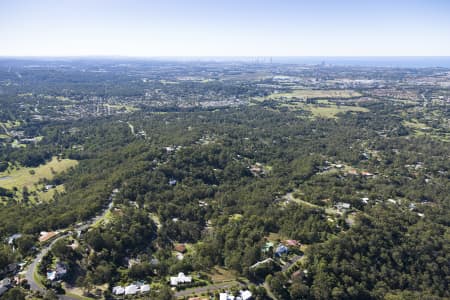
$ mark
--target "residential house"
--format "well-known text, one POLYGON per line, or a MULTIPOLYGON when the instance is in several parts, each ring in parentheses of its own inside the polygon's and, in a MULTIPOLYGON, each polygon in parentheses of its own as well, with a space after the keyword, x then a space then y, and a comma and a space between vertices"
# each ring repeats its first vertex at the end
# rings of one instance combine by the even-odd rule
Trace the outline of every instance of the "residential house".
POLYGON ((121 286, 115 286, 112 291, 114 295, 123 295, 125 293, 125 289, 121 286))
POLYGON ((363 176, 369 177, 374 176, 374 174, 366 171, 362 171, 361 174, 363 176))
POLYGON ((277 248, 275 252, 276 257, 277 256, 280 256, 284 254, 287 254, 288 252, 289 251, 287 247, 281 244, 277 247, 277 248))
POLYGON ((350 169, 348 172, 349 175, 358 175, 358 171, 355 169, 350 169))
POLYGON ((342 211, 344 211, 350 209, 351 205, 349 203, 341 202, 337 202, 335 206, 337 210, 341 212, 342 211))
POLYGON ((150 291, 150 286, 149 284, 145 284, 140 287, 140 292, 142 293, 146 293, 150 291))
POLYGON ((226 292, 227 293, 220 293, 219 296, 219 300, 248 300, 252 298, 252 293, 248 290, 240 290, 238 296, 235 296, 230 293, 226 292))
POLYGON ((139 291, 139 287, 137 285, 133 284, 132 285, 126 286, 125 289, 125 295, 134 295, 138 293, 139 291))
POLYGON ((62 263, 61 262, 57 262, 55 270, 48 271, 47 274, 47 279, 51 281, 58 280, 62 278, 67 274, 67 270, 66 266, 62 263))
POLYGON ((0 275, 9 274, 7 273, 12 273, 16 272, 19 268, 19 265, 16 263, 10 263, 12 264, 8 264, 3 270, 0 270, 0 275))
POLYGON ((150 291, 150 285, 143 282, 136 282, 132 284, 125 287, 119 286, 117 286, 113 287, 112 292, 115 295, 134 295, 140 292, 141 293, 146 293, 150 291))
POLYGON ((153 267, 155 267, 159 265, 160 263, 160 262, 157 258, 153 258, 151 259, 150 260, 150 265, 153 267))
POLYGON ((292 247, 296 247, 301 245, 300 244, 297 240, 293 240, 289 239, 290 240, 285 240, 284 243, 286 246, 292 247))
POLYGON ((180 253, 185 253, 187 250, 185 244, 177 244, 174 246, 174 250, 180 253))
POLYGON ((45 185, 44 190, 46 192, 55 187, 53 186, 55 185, 47 184, 49 185, 45 185))
POLYGON ((56 272, 54 271, 48 271, 47 274, 47 279, 51 281, 57 280, 56 279, 56 272))
POLYGON ((0 281, 0 296, 6 292, 11 286, 11 280, 8 278, 6 278, 0 281))
POLYGON ((192 281, 192 277, 190 276, 185 276, 185 274, 181 272, 175 277, 170 277, 170 285, 172 286, 176 286, 180 284, 189 283, 193 282, 192 281))
POLYGON ((393 204, 397 204, 397 201, 393 199, 389 198, 388 200, 387 198, 387 201, 393 204))
POLYGON ((17 233, 15 234, 14 234, 8 238, 8 244, 11 245, 13 244, 15 240, 23 236, 21 235, 23 234, 17 233))
POLYGON ((264 264, 275 262, 274 261, 272 258, 268 258, 266 259, 258 262, 249 267, 251 269, 253 269, 261 265, 265 265, 264 264))
POLYGON ((58 232, 47 232, 43 231, 40 233, 39 242, 46 242, 57 236, 60 233, 58 232))

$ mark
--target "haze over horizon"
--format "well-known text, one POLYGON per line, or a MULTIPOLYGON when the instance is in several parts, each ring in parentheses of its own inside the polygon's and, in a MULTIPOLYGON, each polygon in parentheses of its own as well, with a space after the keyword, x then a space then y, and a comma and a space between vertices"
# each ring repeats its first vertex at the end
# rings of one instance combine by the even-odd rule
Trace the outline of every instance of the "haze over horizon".
POLYGON ((151 57, 252 56, 450 56, 450 2, 441 0, 423 1, 355 1, 282 1, 190 1, 173 0, 165 1, 114 1, 98 0, 63 1, 49 0, 41 1, 20 0, 0 3, 0 34, 2 38, 0 56, 108 56, 151 57))

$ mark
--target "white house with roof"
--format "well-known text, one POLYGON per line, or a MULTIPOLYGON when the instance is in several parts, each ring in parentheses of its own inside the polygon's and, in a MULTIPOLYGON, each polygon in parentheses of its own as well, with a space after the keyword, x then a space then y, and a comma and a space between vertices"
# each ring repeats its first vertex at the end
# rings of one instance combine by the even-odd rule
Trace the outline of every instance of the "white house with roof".
POLYGON ((242 300, 246 300, 251 299, 252 295, 252 293, 248 290, 241 290, 240 293, 240 298, 241 296, 242 300))
POLYGON ((56 272, 54 271, 50 271, 45 275, 47 275, 47 279, 51 281, 57 280, 56 279, 56 272))
POLYGON ((238 296, 235 296, 230 293, 226 292, 227 293, 220 293, 219 296, 219 300, 250 300, 252 297, 252 293, 248 290, 240 290, 238 296))
POLYGON ((113 287, 112 292, 115 295, 134 295, 140 292, 141 293, 146 293, 150 291, 150 285, 143 282, 137 282, 130 285, 124 287, 120 286, 117 286, 113 287))
POLYGON ((23 234, 17 233, 15 234, 14 234, 8 238, 8 244, 11 245, 13 244, 15 240, 23 236, 21 235, 23 234))
POLYGON ((126 286, 125 289, 125 295, 133 295, 138 293, 139 291, 139 287, 137 285, 131 284, 133 285, 126 286))
POLYGON ((47 279, 51 281, 57 280, 62 278, 63 277, 67 274, 67 270, 66 266, 62 263, 61 262, 57 262, 56 267, 54 270, 51 270, 47 272, 47 279))
POLYGON ((185 274, 181 272, 175 277, 170 277, 170 284, 173 286, 177 286, 178 284, 191 283, 192 281, 192 277, 190 276, 185 276, 185 274))
POLYGON ((0 281, 0 296, 7 291, 8 291, 8 290, 11 286, 11 280, 9 278, 5 278, 1 280, 0 281))
POLYGON ((146 293, 150 291, 150 286, 149 284, 145 284, 140 287, 140 292, 142 293, 146 293))
POLYGON ((115 295, 123 295, 125 293, 125 289, 121 286, 117 286, 113 287, 112 293, 115 295))

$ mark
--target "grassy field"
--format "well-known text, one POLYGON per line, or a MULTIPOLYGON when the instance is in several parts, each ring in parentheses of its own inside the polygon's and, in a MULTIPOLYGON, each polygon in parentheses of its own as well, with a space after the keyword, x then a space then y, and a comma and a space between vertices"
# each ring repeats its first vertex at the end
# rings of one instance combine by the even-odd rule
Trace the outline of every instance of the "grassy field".
POLYGON ((118 105, 106 104, 104 105, 113 109, 120 110, 122 109, 126 111, 127 112, 132 112, 137 111, 140 109, 133 106, 127 105, 118 105))
POLYGON ((63 286, 65 291, 65 295, 76 299, 85 300, 93 300, 94 298, 87 297, 82 295, 83 294, 83 290, 80 288, 69 288, 66 283, 63 286))
POLYGON ((311 111, 313 115, 313 116, 317 117, 334 118, 338 113, 351 111, 349 112, 366 112, 370 111, 366 108, 354 106, 339 106, 339 107, 335 105, 323 107, 319 106, 308 105, 307 109, 311 111))
POLYGON ((37 193, 37 197, 39 201, 44 202, 48 202, 52 200, 56 192, 60 193, 64 193, 65 191, 64 185, 59 185, 54 188, 51 189, 46 192, 42 191, 38 191, 37 193))
POLYGON ((237 275, 234 271, 217 266, 213 267, 208 274, 210 276, 213 283, 218 283, 231 281, 236 280, 238 276, 237 275))
POLYGON ((285 93, 275 93, 268 96, 267 98, 272 99, 289 98, 287 99, 298 98, 303 98, 307 99, 314 98, 348 98, 359 97, 362 95, 356 91, 350 90, 306 90, 296 89, 291 92, 285 93))
POLYGON ((366 112, 370 111, 366 108, 357 106, 338 106, 334 104, 326 104, 319 105, 313 104, 309 104, 298 102, 293 103, 288 103, 290 104, 285 103, 281 104, 281 107, 287 107, 291 109, 300 109, 310 111, 314 117, 335 118, 338 113, 344 113, 349 111, 352 112, 366 112))
POLYGON ((414 129, 419 130, 426 128, 428 128, 429 127, 425 124, 418 121, 414 119, 410 121, 403 121, 403 125, 410 128, 414 129))
MULTIPOLYGON (((20 167, 16 169, 9 169, 6 171, 0 173, 0 186, 7 189, 12 190, 15 186, 19 192, 20 195, 23 187, 27 187, 28 191, 32 192, 42 188, 44 184, 38 185, 39 181, 45 178, 50 180, 57 174, 77 165, 79 163, 75 160, 65 159, 59 160, 53 156, 52 160, 44 165, 41 165, 35 168, 24 167, 20 167)), ((62 186, 55 187, 55 189, 45 193, 43 192, 37 193, 45 199, 49 199, 57 190, 61 192, 65 188, 62 186)))
POLYGON ((414 136, 422 136, 426 135, 434 139, 446 142, 450 142, 450 133, 448 132, 436 130, 424 123, 422 123, 415 119, 410 120, 412 121, 403 121, 403 125, 413 130, 414 132, 414 136))

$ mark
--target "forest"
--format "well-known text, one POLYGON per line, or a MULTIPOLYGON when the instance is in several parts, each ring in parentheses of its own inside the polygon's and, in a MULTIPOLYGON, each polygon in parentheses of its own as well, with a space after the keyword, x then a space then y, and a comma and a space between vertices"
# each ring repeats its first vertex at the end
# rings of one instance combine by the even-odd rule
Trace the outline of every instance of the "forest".
MULTIPOLYGON (((173 299, 181 290, 216 284, 213 269, 222 268, 230 272, 236 285, 248 288, 256 299, 443 299, 449 298, 450 150, 447 140, 436 138, 435 134, 418 134, 404 121, 424 117, 402 105, 381 100, 358 103, 366 110, 341 112, 334 117, 316 117, 309 110, 284 108, 269 100, 246 105, 212 108, 186 108, 169 105, 156 111, 151 104, 129 113, 53 121, 25 121, 16 129, 43 138, 38 142, 19 148, 3 142, 0 157, 4 172, 12 172, 19 167, 39 167, 55 157, 77 161, 77 166, 46 180, 45 184, 64 187, 64 191, 55 193, 51 201, 40 203, 17 201, 14 197, 19 192, 1 188, 0 233, 2 240, 20 232, 20 237, 13 241, 14 250, 6 242, 0 246, 0 271, 12 263, 31 258, 43 245, 37 241, 41 232, 63 231, 65 236, 57 240, 38 267, 41 277, 58 261, 67 266, 68 273, 63 286, 44 280, 45 286, 60 293, 69 285, 79 287, 91 298, 113 298, 112 287, 142 281, 151 283, 152 299, 173 299), (168 278, 181 272, 194 276, 192 283, 172 291, 168 286, 168 278), (76 229, 103 210, 107 212, 85 230, 76 229)), ((198 88, 196 83, 187 87, 182 84, 172 90, 173 96, 191 88, 197 93, 235 94, 239 97, 264 95, 268 91, 229 83, 230 87, 215 85, 198 88)), ((2 122, 7 125, 12 114, 2 110, 2 122)), ((449 107, 442 107, 440 113, 449 118, 449 107)))

